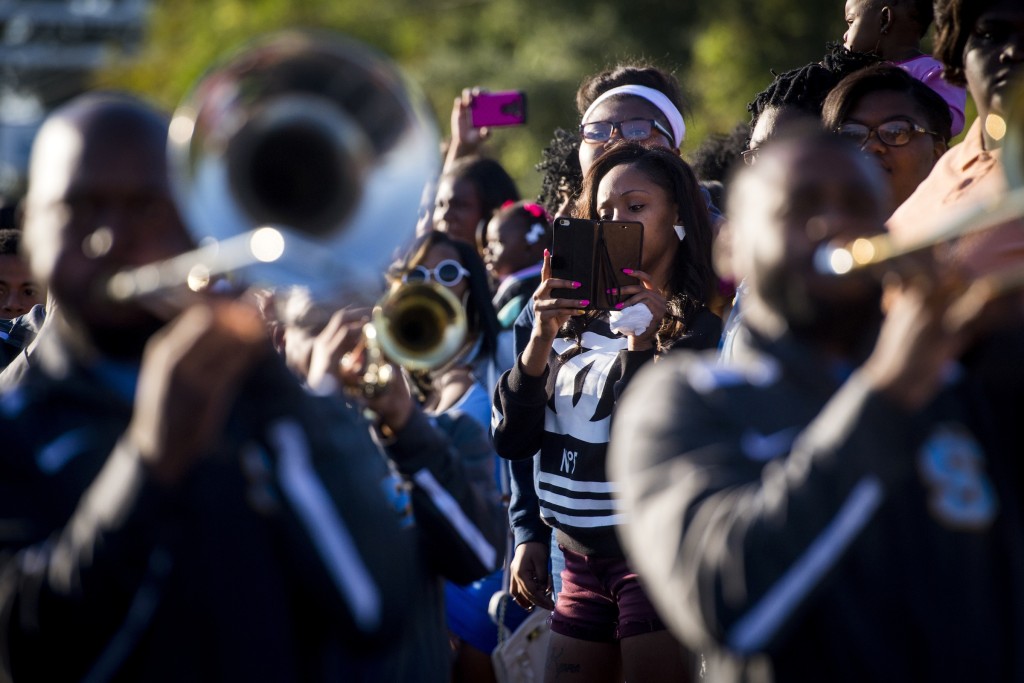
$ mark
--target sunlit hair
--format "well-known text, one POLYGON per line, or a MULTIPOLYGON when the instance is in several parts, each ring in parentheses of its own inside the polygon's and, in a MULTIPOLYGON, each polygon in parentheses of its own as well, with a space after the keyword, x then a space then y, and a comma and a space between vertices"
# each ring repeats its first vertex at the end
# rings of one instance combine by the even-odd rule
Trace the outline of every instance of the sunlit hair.
MULTIPOLYGON (((578 156, 581 139, 576 133, 558 128, 548 146, 543 150, 541 162, 535 168, 542 173, 541 190, 537 200, 552 216, 556 216, 566 197, 572 202, 577 201, 583 178, 578 156)), ((626 85, 639 85, 649 87, 663 93, 682 114, 686 112, 679 82, 673 74, 666 70, 646 62, 625 62, 590 76, 581 83, 576 94, 576 103, 579 116, 583 115, 595 100, 610 89, 626 85)), ((669 125, 668 119, 660 115, 662 125, 669 125)))
POLYGON ((933 42, 933 55, 944 64, 943 78, 951 84, 962 87, 966 86, 963 57, 965 46, 979 16, 994 4, 994 0, 936 0, 934 7, 935 32, 933 42))
POLYGON ((0 229, 0 255, 20 256, 21 231, 13 229, 0 229))
POLYGON ((471 245, 453 239, 443 232, 431 231, 417 239, 407 251, 405 257, 389 269, 389 274, 394 280, 424 261, 428 252, 436 246, 448 246, 456 252, 458 261, 469 272, 468 283, 468 297, 465 303, 468 328, 471 334, 480 338, 481 342, 480 354, 490 357, 496 352, 498 333, 500 328, 494 308, 491 302, 490 281, 483 261, 477 252, 471 245))
POLYGON ((678 81, 674 75, 664 69, 647 63, 638 62, 620 64, 610 69, 591 76, 582 82, 577 91, 576 102, 579 115, 582 116, 596 99, 606 92, 614 88, 626 85, 639 85, 649 87, 664 94, 681 113, 685 113, 683 100, 678 81))
POLYGON ((692 169, 677 153, 660 147, 646 147, 636 142, 619 142, 607 148, 606 152, 597 159, 584 179, 582 190, 574 212, 577 217, 598 219, 597 191, 601 181, 613 168, 623 165, 632 166, 664 190, 677 207, 678 218, 686 230, 686 238, 678 244, 667 289, 668 313, 658 335, 659 341, 672 339, 687 333, 695 316, 706 305, 715 290, 716 280, 711 261, 712 228, 705 200, 692 169))
POLYGON ((582 182, 582 172, 579 160, 580 138, 576 133, 557 128, 551 141, 542 151, 542 160, 535 167, 542 175, 541 190, 537 200, 551 216, 555 216, 561 208, 566 198, 575 202, 582 182))

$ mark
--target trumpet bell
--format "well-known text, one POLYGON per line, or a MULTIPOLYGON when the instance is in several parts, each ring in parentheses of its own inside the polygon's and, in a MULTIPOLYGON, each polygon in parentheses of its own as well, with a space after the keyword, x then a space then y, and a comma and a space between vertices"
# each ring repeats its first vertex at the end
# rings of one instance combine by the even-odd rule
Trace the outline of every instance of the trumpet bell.
POLYGON ((170 128, 169 156, 173 189, 187 226, 213 263, 210 272, 239 269, 247 283, 299 286, 337 296, 346 289, 379 288, 380 277, 394 250, 413 234, 423 190, 439 170, 439 137, 422 96, 405 80, 392 63, 365 46, 339 36, 302 32, 286 32, 265 38, 209 72, 175 113, 170 128))
POLYGON ((428 370, 440 368, 456 357, 466 344, 468 326, 464 308, 455 296, 444 287, 431 283, 417 283, 398 287, 389 292, 374 309, 372 321, 378 343, 388 359, 411 370, 428 370))

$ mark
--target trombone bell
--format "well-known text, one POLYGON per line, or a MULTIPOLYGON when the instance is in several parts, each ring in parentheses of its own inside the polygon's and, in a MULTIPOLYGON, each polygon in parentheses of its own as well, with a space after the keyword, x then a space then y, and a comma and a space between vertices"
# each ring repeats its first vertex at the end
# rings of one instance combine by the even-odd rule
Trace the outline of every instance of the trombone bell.
POLYGON ((207 73, 175 113, 169 131, 170 174, 177 205, 196 242, 204 247, 201 264, 211 275, 237 270, 247 283, 272 287, 298 285, 310 289, 317 298, 376 289, 396 247, 413 235, 424 188, 440 168, 438 135, 424 97, 407 81, 390 61, 363 45, 343 37, 312 32, 290 31, 265 37, 207 73), (252 232, 271 228, 284 238, 279 257, 265 260, 229 246, 233 241, 248 244, 252 232))

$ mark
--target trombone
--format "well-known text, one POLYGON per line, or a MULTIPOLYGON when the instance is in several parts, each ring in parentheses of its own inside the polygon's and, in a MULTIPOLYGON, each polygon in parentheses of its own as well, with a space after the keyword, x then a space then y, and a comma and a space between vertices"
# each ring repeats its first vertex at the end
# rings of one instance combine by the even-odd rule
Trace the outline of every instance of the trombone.
MULTIPOLYGON (((200 248, 169 260, 117 273, 106 283, 107 296, 120 301, 158 296, 183 285, 198 292, 217 276, 237 272, 249 285, 304 288, 314 300, 365 300, 367 293, 377 291, 395 249, 413 235, 423 191, 439 170, 439 137, 425 100, 388 60, 363 45, 336 35, 290 30, 263 38, 205 74, 173 115, 169 130, 168 156, 173 194, 187 227, 200 248)), ((468 332, 462 305, 446 290, 424 285, 390 292, 378 302, 366 335, 387 359, 415 370, 440 366, 460 351, 468 332)))

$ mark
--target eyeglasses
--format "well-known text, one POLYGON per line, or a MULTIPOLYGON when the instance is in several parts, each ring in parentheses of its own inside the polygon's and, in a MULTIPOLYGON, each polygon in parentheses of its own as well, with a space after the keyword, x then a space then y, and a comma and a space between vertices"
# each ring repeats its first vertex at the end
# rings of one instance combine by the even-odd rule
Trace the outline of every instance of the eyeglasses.
POLYGON ((936 135, 937 134, 912 122, 904 120, 892 120, 883 123, 876 127, 872 128, 860 123, 844 123, 834 130, 839 135, 862 147, 867 143, 874 132, 880 141, 888 147, 900 147, 909 143, 916 134, 936 135))
POLYGON ((757 160, 760 150, 759 146, 755 148, 744 150, 740 153, 742 157, 744 164, 750 166, 755 164, 757 160))
POLYGON ((601 121, 587 123, 580 125, 580 132, 585 142, 597 144, 606 142, 611 138, 613 131, 617 131, 622 139, 636 141, 648 139, 656 131, 665 136, 674 145, 673 135, 658 121, 650 119, 631 119, 631 120, 615 122, 601 121))
POLYGON ((469 271, 456 261, 451 259, 447 259, 438 263, 432 270, 420 265, 412 268, 401 276, 402 283, 410 284, 425 283, 433 280, 447 287, 453 287, 470 275, 469 271))

